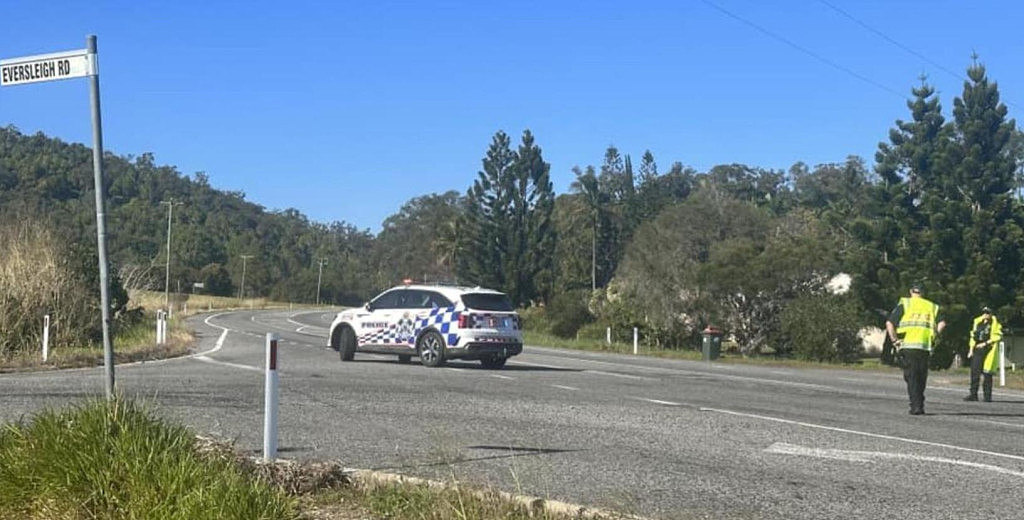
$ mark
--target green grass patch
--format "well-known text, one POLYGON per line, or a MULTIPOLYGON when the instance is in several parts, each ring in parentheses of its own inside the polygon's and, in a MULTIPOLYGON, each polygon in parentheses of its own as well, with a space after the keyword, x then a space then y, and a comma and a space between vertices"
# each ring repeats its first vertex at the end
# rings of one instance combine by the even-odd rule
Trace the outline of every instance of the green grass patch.
POLYGON ((173 520, 178 519, 298 519, 293 499, 244 474, 229 457, 201 454, 196 448, 196 438, 190 431, 155 418, 140 407, 123 398, 108 402, 97 400, 61 411, 48 410, 34 417, 30 422, 7 425, 0 432, 0 518, 133 519, 173 520))

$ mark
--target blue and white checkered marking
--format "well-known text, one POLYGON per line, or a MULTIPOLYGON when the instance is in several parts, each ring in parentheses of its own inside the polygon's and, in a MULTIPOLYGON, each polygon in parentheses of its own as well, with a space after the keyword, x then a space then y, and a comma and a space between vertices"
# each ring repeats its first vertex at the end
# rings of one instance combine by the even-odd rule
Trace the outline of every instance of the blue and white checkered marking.
POLYGON ((388 344, 413 346, 416 339, 424 329, 432 327, 442 334, 449 346, 456 346, 459 341, 459 335, 455 332, 461 311, 456 309, 456 305, 442 308, 433 308, 427 316, 419 318, 405 317, 383 329, 379 329, 359 335, 357 341, 359 345, 373 345, 388 344))
POLYGON ((417 319, 415 330, 417 336, 425 329, 432 326, 445 337, 446 341, 449 346, 454 346, 458 344, 459 338, 458 334, 453 332, 456 328, 461 311, 454 306, 439 308, 433 308, 430 313, 425 317, 417 319))

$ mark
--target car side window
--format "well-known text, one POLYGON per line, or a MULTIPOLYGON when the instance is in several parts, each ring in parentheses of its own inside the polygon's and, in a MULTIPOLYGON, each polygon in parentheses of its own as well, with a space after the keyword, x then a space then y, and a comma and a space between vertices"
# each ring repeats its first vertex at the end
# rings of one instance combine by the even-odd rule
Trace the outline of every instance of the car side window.
POLYGON ((426 293, 428 294, 428 299, 426 303, 426 308, 432 308, 436 307, 441 308, 449 307, 453 305, 453 303, 442 295, 436 292, 431 291, 426 293))
POLYGON ((371 302, 372 309, 374 310, 399 308, 401 297, 400 293, 407 292, 403 290, 392 290, 381 295, 371 302))

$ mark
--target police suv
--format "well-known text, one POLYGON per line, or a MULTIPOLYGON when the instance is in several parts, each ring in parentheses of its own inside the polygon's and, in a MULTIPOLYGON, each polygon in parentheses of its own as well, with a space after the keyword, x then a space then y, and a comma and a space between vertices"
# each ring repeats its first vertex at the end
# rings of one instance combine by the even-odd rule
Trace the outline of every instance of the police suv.
POLYGON ((343 310, 337 315, 330 328, 329 345, 339 352, 342 361, 352 361, 356 352, 395 354, 401 363, 408 363, 413 356, 418 356, 422 364, 429 367, 441 366, 449 359, 480 360, 484 367, 497 369, 504 366, 508 358, 522 352, 523 343, 520 318, 506 295, 490 289, 435 285, 402 285, 385 291, 361 308, 343 310))

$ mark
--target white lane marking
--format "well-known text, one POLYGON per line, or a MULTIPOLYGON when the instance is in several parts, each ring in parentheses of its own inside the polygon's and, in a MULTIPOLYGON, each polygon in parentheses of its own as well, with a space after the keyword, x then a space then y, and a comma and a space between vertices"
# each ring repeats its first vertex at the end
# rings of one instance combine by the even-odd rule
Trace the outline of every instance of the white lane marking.
POLYGON ((877 460, 902 460, 932 462, 963 466, 978 469, 1024 478, 1024 473, 993 465, 948 458, 908 454, 868 451, 859 451, 831 449, 812 448, 776 442, 764 450, 765 453, 804 456, 852 462, 871 462, 877 460))
POLYGON ((508 380, 514 380, 515 378, 507 376, 496 374, 489 374, 490 377, 498 378, 508 380))
POLYGON ((204 356, 196 356, 194 359, 205 362, 235 368, 263 373, 264 369, 248 365, 226 362, 217 360, 204 356))
POLYGON ((549 386, 556 388, 571 391, 578 391, 579 389, 580 388, 570 386, 560 385, 555 385, 553 384, 549 386))
POLYGON ((626 374, 622 374, 597 370, 588 370, 583 371, 589 373, 609 376, 629 379, 640 380, 644 380, 655 381, 658 379, 650 377, 638 376, 626 374))
POLYGON ((1024 462, 1024 456, 1013 455, 946 444, 874 433, 790 420, 774 417, 714 408, 702 407, 698 410, 719 413, 723 414, 769 421, 824 430, 876 438, 903 442, 966 452, 1010 459, 1024 462))
POLYGON ((559 366, 546 364, 534 363, 518 360, 511 363, 521 365, 532 366, 553 369, 571 370, 567 367, 559 366))
POLYGON ((985 423, 997 425, 1013 427, 1018 428, 1024 428, 1024 424, 1009 423, 1005 422, 996 421, 980 419, 971 419, 972 421, 985 423))
POLYGON ((252 315, 250 319, 252 322, 256 322, 256 317, 255 315, 256 314, 252 315))
POLYGON ((681 403, 646 398, 634 397, 630 397, 633 399, 652 403, 661 405, 674 406, 683 406, 683 404, 681 403))
POLYGON ((230 329, 222 326, 211 323, 211 319, 224 315, 229 313, 218 313, 205 318, 204 323, 211 327, 222 329, 222 332, 212 349, 207 351, 195 354, 190 357, 196 357, 203 356, 217 352, 223 347, 225 340, 230 329))
POLYGON ((298 326, 297 332, 301 331, 301 329, 306 328, 313 328, 320 329, 326 331, 328 327, 323 327, 312 325, 305 324, 296 321, 290 318, 287 318, 287 321, 292 324, 298 326))

